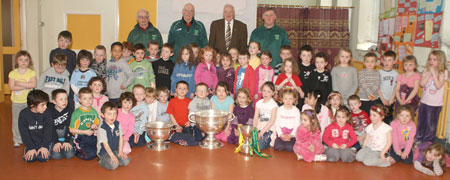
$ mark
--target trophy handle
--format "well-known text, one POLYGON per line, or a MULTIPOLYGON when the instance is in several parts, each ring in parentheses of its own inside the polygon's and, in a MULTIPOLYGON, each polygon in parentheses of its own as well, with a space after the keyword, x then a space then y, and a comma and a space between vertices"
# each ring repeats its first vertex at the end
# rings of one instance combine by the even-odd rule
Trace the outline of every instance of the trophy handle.
POLYGON ((235 115, 234 114, 230 112, 229 115, 233 115, 231 116, 233 117, 226 121, 230 122, 234 120, 235 119, 235 115))
POLYGON ((189 114, 188 117, 189 121, 193 123, 195 123, 195 120, 191 118, 191 116, 195 116, 195 112, 193 112, 189 114))

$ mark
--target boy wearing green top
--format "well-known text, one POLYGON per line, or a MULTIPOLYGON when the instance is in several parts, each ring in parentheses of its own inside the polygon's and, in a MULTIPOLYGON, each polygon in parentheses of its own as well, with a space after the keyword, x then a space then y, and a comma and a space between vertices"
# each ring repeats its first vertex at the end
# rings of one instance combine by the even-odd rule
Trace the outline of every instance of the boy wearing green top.
POLYGON ((72 113, 71 120, 69 127, 71 133, 74 134, 74 146, 76 149, 76 154, 80 159, 89 160, 96 158, 97 148, 97 138, 95 133, 100 123, 97 111, 91 107, 93 102, 93 94, 91 89, 87 87, 79 89, 79 93, 78 99, 81 105, 81 106, 72 113))
POLYGON ((155 88, 155 76, 153 71, 152 64, 148 61, 144 61, 145 53, 145 47, 142 43, 137 43, 134 47, 134 51, 135 61, 133 61, 129 64, 135 78, 131 85, 128 88, 128 92, 132 92, 134 85, 139 84, 143 85, 145 88, 150 87, 155 88))

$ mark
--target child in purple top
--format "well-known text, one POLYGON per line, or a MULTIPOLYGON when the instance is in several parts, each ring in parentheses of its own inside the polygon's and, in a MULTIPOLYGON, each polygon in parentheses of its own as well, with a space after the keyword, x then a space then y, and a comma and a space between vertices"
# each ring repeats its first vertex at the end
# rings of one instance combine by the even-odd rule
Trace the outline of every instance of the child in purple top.
POLYGON ((236 118, 232 121, 231 126, 231 132, 227 139, 229 143, 234 144, 238 144, 240 132, 237 128, 238 124, 247 125, 252 125, 253 123, 254 111, 255 111, 252 105, 251 104, 250 93, 248 89, 246 88, 242 88, 237 91, 236 96, 236 105, 233 112, 235 114, 236 118))
POLYGON ((217 68, 217 77, 219 82, 223 81, 224 82, 228 85, 228 91, 232 94, 234 94, 234 90, 233 88, 235 76, 235 71, 233 67, 231 66, 232 58, 230 54, 226 53, 224 53, 221 57, 220 62, 221 66, 218 70, 217 68))

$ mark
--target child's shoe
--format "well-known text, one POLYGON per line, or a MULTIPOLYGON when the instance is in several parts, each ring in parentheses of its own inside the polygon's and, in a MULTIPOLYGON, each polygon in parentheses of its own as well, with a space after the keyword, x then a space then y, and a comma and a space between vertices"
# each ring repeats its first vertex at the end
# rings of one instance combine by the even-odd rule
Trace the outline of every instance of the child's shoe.
POLYGON ((301 155, 297 153, 295 153, 297 156, 297 160, 302 160, 303 159, 302 155, 301 155))
POLYGON ((19 143, 14 143, 14 147, 17 148, 18 148, 23 144, 19 143))
POLYGON ((327 156, 324 154, 318 154, 317 156, 316 154, 313 161, 326 161, 327 160, 327 156))

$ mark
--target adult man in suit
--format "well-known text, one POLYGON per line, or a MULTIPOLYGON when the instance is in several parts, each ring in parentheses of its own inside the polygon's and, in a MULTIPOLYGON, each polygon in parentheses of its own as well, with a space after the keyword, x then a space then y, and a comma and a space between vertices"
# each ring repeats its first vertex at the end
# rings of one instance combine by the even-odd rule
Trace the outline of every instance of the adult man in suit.
POLYGON ((229 4, 225 4, 223 12, 223 18, 212 22, 210 29, 209 46, 220 50, 220 52, 226 52, 230 48, 236 48, 240 51, 246 50, 247 40, 247 29, 246 25, 240 21, 234 19, 235 17, 235 11, 233 6, 229 4))

